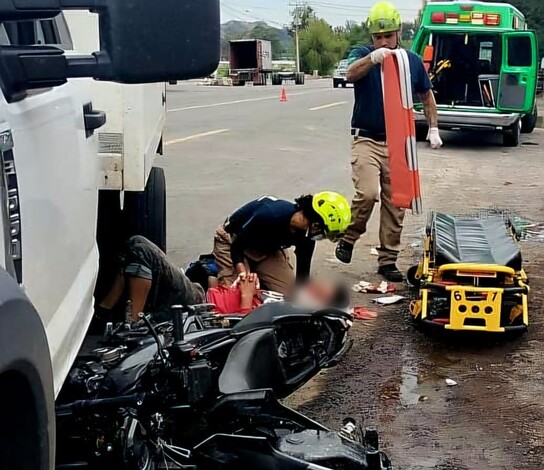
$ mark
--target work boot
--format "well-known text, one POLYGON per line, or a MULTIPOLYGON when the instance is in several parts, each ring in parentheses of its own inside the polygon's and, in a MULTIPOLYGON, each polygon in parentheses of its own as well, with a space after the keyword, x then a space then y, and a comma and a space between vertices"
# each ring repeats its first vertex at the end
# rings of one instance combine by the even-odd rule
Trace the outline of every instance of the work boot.
POLYGON ((387 281, 395 283, 402 282, 404 278, 403 274, 399 271, 395 264, 388 265, 380 266, 377 273, 384 277, 387 281))
POLYGON ((354 245, 347 242, 342 239, 337 245, 335 252, 336 258, 343 263, 349 264, 351 262, 354 245))

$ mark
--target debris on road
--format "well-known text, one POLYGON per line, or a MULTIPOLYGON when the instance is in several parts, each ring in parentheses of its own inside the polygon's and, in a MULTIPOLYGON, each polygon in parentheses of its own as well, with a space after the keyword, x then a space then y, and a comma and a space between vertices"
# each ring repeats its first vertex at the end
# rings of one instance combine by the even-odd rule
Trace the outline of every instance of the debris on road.
POLYGON ((354 319, 361 320, 365 320, 374 319, 377 317, 377 313, 368 309, 364 307, 354 307, 351 312, 354 318, 354 319))
POLYGON ((398 295, 393 295, 393 296, 377 298, 378 299, 373 299, 373 301, 381 305, 391 305, 399 302, 405 298, 405 297, 398 295))
POLYGON ((395 291, 395 287, 394 284, 383 281, 378 285, 365 281, 361 281, 352 287, 353 292, 378 293, 390 293, 395 291))
POLYGON ((457 384, 458 383, 451 379, 446 379, 446 384, 449 386, 456 386, 457 384))

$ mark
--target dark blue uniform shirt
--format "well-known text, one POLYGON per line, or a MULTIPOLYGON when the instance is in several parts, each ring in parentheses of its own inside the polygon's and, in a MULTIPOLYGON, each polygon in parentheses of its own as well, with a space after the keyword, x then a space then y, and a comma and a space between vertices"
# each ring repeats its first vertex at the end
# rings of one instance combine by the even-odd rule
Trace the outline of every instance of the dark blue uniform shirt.
MULTIPOLYGON (((381 74, 381 66, 375 65, 365 77, 354 83, 355 100, 352 117, 351 126, 353 128, 363 129, 373 134, 385 134, 385 123, 381 74)), ((407 51, 409 60, 413 93, 424 93, 431 89, 432 85, 420 57, 411 51, 407 51)), ((352 49, 348 57, 348 64, 350 65, 357 60, 363 58, 369 54, 375 49, 371 44, 367 46, 357 46, 352 49)))
POLYGON ((249 249, 254 249, 266 254, 272 255, 279 250, 294 246, 297 259, 297 280, 308 278, 311 264, 311 260, 316 243, 307 237, 305 231, 300 231, 293 233, 290 226, 291 218, 298 209, 294 203, 269 196, 264 196, 246 204, 231 215, 225 228, 227 232, 234 236, 234 240, 231 246, 231 256, 234 265, 244 262, 244 250, 249 249))

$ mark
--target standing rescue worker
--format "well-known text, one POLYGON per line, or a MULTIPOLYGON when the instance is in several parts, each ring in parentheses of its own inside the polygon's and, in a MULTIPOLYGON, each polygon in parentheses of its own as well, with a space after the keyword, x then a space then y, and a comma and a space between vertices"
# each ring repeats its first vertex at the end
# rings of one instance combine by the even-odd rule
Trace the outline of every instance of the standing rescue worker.
MULTIPOLYGON (((336 248, 336 258, 345 263, 351 263, 354 244, 367 229, 367 224, 376 202, 381 198, 380 218, 378 272, 390 282, 401 282, 404 278, 396 265, 398 256, 405 211, 392 205, 389 164, 381 76, 381 65, 392 49, 399 48, 401 28, 401 17, 396 8, 389 2, 383 1, 374 5, 370 11, 367 26, 372 35, 373 45, 355 47, 349 54, 348 61, 347 79, 354 84, 355 100, 351 123, 353 139, 351 164, 352 168, 352 178, 356 193, 352 201, 353 221, 336 248)), ((420 57, 407 50, 409 60, 412 84, 414 92, 419 94, 429 126, 428 139, 432 148, 438 148, 442 145, 437 126, 437 112, 431 83, 420 57)))
POLYGON ((308 278, 316 240, 327 238, 335 241, 344 232, 351 222, 351 213, 348 201, 338 193, 326 191, 311 195, 300 196, 294 203, 269 196, 265 196, 249 202, 232 214, 215 232, 213 253, 218 267, 218 280, 221 285, 231 286, 236 280, 252 273, 256 273, 261 283, 261 288, 278 292, 285 295, 291 291, 295 281, 304 281, 308 278), (294 245, 296 256, 296 275, 287 250, 294 245))

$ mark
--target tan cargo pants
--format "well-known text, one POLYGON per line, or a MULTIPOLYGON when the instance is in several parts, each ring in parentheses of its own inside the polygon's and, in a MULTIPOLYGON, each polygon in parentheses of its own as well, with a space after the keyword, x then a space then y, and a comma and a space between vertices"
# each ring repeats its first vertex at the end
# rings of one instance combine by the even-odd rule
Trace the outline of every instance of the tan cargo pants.
MULTIPOLYGON (((272 255, 266 255, 254 250, 246 250, 245 255, 245 263, 248 271, 256 273, 260 280, 261 288, 278 292, 286 296, 293 288, 295 281, 295 272, 288 250, 280 250, 272 255)), ((218 268, 218 280, 221 284, 230 286, 236 280, 237 276, 235 268, 232 263, 231 250, 232 238, 230 234, 226 232, 222 224, 216 231, 214 238, 214 244, 213 253, 215 257, 218 268)))
POLYGON ((352 201, 352 223, 346 232, 344 240, 349 243, 354 244, 367 229, 367 224, 371 216, 375 203, 381 199, 379 239, 380 241, 378 265, 382 266, 396 263, 400 249, 401 235, 405 211, 394 206, 391 201, 391 194, 388 149, 385 142, 379 142, 363 137, 355 137, 352 146, 352 178, 356 193, 352 201))

